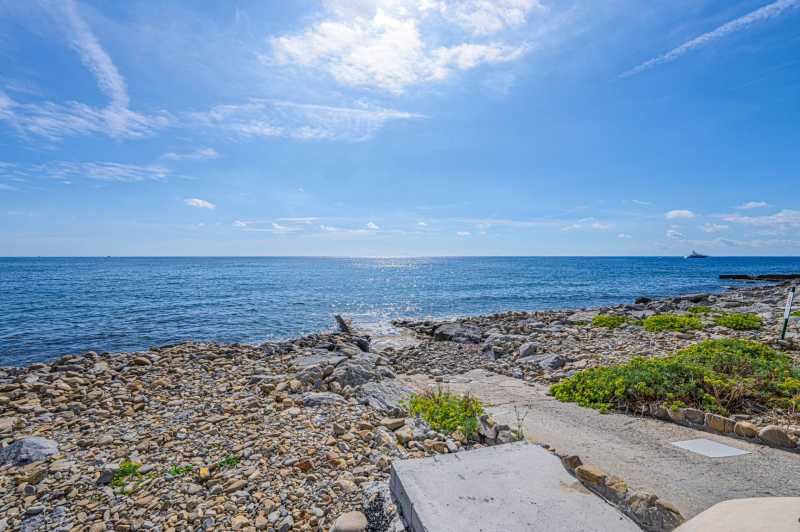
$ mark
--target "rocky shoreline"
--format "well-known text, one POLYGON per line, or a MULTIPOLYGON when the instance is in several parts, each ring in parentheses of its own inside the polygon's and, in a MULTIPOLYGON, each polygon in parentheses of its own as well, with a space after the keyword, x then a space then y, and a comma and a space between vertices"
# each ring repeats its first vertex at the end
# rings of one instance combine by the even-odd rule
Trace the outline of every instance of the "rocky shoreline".
MULTIPOLYGON (((416 337, 413 341, 383 344, 342 325, 345 332, 318 334, 283 342, 269 342, 258 346, 188 343, 133 353, 88 353, 21 368, 0 368, 0 530, 161 530, 404 530, 387 490, 391 462, 510 441, 510 430, 485 420, 479 442, 437 433, 419 419, 405 418, 401 401, 411 392, 393 379, 396 373, 421 373, 436 377, 482 368, 532 382, 554 383, 584 368, 619 363, 638 355, 661 356, 707 338, 734 337, 763 341, 800 361, 800 334, 793 329, 785 342, 776 341, 788 283, 737 288, 718 294, 698 294, 588 310, 502 313, 447 322, 401 320, 394 324, 416 337), (611 329, 590 326, 593 318, 602 313, 638 320, 657 313, 684 312, 695 305, 760 315, 766 326, 756 331, 733 331, 709 322, 704 329, 686 332, 649 332, 634 323, 611 329)), ((752 416, 753 423, 797 427, 798 421, 792 412, 761 412, 752 416)))

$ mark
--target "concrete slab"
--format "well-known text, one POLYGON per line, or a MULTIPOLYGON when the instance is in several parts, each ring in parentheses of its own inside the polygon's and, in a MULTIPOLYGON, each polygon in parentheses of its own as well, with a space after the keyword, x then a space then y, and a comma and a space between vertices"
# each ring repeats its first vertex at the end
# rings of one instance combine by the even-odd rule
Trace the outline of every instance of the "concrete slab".
POLYGON ((674 532, 797 532, 800 528, 800 497, 762 497, 756 498, 736 499, 719 503, 701 513, 677 528, 674 532))
POLYGON ((411 532, 461 532, 465 531, 498 532, 573 532, 578 530, 586 532, 634 532, 640 529, 623 514, 589 491, 565 471, 559 459, 541 447, 523 442, 416 460, 395 461, 392 466, 391 489, 411 532))
POLYGON ((699 438, 690 440, 676 442, 672 442, 672 445, 707 457, 716 458, 734 457, 751 453, 741 449, 704 438, 699 438))

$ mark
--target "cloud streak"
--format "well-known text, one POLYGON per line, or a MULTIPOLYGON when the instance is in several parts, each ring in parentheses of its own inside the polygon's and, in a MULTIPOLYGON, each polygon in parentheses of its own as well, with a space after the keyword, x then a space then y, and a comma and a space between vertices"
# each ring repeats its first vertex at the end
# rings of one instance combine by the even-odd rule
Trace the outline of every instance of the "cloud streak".
POLYGON ((667 52, 649 60, 623 73, 620 77, 628 77, 636 75, 660 65, 674 61, 686 54, 736 32, 743 31, 758 23, 777 17, 794 8, 800 7, 800 0, 778 0, 729 22, 711 31, 694 38, 667 52))
POLYGON ((206 200, 201 199, 197 198, 187 198, 183 200, 185 204, 192 207, 213 210, 216 208, 216 205, 206 200))

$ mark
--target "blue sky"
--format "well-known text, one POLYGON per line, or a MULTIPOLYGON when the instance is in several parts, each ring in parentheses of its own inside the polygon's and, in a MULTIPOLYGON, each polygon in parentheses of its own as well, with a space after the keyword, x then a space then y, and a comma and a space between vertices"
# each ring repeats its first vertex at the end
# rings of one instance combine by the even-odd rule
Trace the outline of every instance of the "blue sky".
POLYGON ((800 0, 672 0, 664 3, 639 0, 433 0, 161 1, 0 1, 0 255, 673 255, 695 250, 718 255, 798 255, 800 239, 800 0))

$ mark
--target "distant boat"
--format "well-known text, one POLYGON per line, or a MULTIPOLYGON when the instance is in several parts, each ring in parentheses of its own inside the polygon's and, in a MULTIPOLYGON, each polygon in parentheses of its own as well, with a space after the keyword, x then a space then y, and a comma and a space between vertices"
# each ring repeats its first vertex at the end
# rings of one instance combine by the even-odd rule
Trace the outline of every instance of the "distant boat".
POLYGON ((708 258, 708 255, 700 254, 693 250, 690 255, 685 256, 686 259, 691 259, 708 258))

